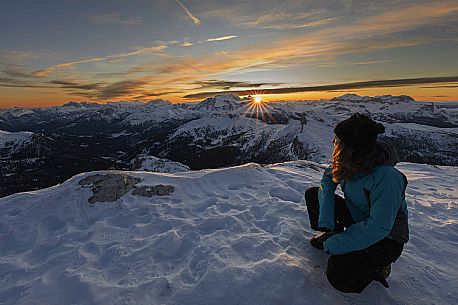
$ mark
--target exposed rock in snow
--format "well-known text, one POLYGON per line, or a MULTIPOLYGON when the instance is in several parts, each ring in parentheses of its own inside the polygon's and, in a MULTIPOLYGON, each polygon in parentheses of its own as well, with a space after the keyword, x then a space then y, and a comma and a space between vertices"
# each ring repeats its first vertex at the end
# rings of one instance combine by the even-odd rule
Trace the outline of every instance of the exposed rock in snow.
POLYGON ((175 187, 172 185, 167 185, 157 184, 159 185, 147 186, 135 186, 134 190, 131 194, 136 195, 147 197, 151 197, 154 195, 162 196, 171 194, 175 191, 175 187))
POLYGON ((88 199, 88 203, 103 202, 113 202, 119 199, 132 189, 132 195, 135 195, 147 197, 151 197, 154 195, 162 196, 171 194, 175 191, 175 187, 172 185, 165 185, 161 184, 155 185, 144 185, 136 186, 137 183, 141 182, 140 178, 133 177, 126 173, 110 173, 106 174, 97 174, 85 177, 77 183, 84 186, 88 185, 92 187, 93 196, 88 199))
POLYGON ((127 174, 122 174, 110 173, 108 174, 98 174, 81 179, 78 183, 80 185, 91 185, 92 187, 93 196, 88 199, 88 203, 103 202, 113 202, 117 200, 126 193, 133 188, 135 184, 141 181, 141 179, 132 177, 127 174))

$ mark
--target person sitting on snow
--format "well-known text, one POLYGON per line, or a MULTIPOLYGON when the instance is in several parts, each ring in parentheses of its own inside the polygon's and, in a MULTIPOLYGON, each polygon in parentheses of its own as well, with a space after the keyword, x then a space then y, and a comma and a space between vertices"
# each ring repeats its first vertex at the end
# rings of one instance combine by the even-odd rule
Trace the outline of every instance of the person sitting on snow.
POLYGON ((408 178, 394 167, 398 160, 396 151, 388 144, 377 140, 377 136, 385 131, 384 126, 359 113, 355 113, 350 118, 338 123, 334 130, 334 149, 332 155, 332 163, 324 172, 320 187, 311 187, 304 193, 311 226, 313 230, 324 232, 313 237, 310 241, 313 246, 331 255, 328 261, 326 273, 329 282, 337 290, 348 293, 361 293, 373 280, 378 281, 388 288, 387 278, 391 270, 391 263, 395 262, 403 250, 404 244, 409 240, 409 233, 405 192, 408 178), (334 193, 338 184, 341 186, 345 199, 334 193))

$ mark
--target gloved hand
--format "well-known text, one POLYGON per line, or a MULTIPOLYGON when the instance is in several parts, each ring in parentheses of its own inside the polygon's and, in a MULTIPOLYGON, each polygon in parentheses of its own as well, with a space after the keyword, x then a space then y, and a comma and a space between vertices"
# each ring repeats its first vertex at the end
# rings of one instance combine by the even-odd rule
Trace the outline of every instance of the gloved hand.
POLYGON ((325 232, 314 236, 314 237, 311 238, 310 242, 312 246, 318 249, 323 250, 324 250, 323 242, 326 240, 334 234, 333 232, 325 232))
POLYGON ((323 233, 318 234, 311 238, 310 242, 312 246, 318 249, 324 250, 324 246, 323 243, 330 237, 336 234, 340 233, 344 231, 344 227, 336 227, 334 231, 331 232, 331 230, 327 228, 320 228, 320 230, 327 230, 323 233))

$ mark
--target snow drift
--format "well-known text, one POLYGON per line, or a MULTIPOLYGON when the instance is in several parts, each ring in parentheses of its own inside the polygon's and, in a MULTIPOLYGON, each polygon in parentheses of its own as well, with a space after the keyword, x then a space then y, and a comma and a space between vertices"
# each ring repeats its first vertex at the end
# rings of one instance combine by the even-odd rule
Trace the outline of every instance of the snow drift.
POLYGON ((310 246, 308 240, 315 233, 310 230, 303 195, 307 188, 318 183, 324 170, 321 165, 304 160, 263 166, 253 163, 227 168, 169 173, 99 171, 77 175, 60 185, 42 190, 17 194, 0 199, 0 304, 301 304, 457 304, 458 273, 454 260, 458 251, 457 168, 404 163, 396 167, 408 176, 407 200, 410 216, 411 239, 388 279, 391 287, 387 289, 374 282, 360 295, 348 295, 337 292, 328 284, 324 273, 328 256, 310 246), (160 196, 147 197, 135 195, 131 189, 114 202, 88 202, 94 190, 79 181, 96 175, 119 174, 130 176, 137 189, 161 184, 173 186, 173 192, 160 196))

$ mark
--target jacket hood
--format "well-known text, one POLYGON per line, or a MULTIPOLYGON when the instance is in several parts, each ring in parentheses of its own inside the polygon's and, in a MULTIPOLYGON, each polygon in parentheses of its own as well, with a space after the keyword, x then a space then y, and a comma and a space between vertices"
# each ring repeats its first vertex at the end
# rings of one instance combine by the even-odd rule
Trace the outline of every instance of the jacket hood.
POLYGON ((386 165, 395 166, 399 161, 399 157, 396 149, 391 145, 385 142, 377 141, 372 150, 368 153, 366 161, 370 168, 382 165, 386 165))

